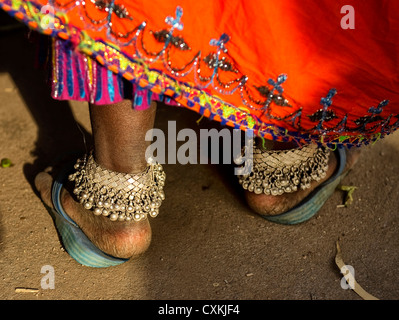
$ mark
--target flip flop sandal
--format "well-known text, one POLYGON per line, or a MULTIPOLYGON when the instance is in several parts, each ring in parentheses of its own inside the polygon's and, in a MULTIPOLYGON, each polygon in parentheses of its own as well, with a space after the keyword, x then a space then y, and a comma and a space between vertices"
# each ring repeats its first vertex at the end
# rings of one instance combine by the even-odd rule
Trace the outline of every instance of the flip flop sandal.
POLYGON ((129 260, 129 259, 116 258, 105 253, 96 247, 73 220, 66 213, 61 204, 61 190, 68 177, 68 173, 72 171, 72 166, 66 166, 62 173, 54 180, 52 188, 52 201, 54 209, 45 205, 52 215, 55 221, 55 224, 64 247, 68 254, 79 263, 85 266, 100 268, 109 267, 119 265, 129 260))
POLYGON ((347 172, 343 173, 346 163, 346 148, 339 148, 334 152, 337 155, 338 165, 336 172, 326 181, 319 186, 300 203, 300 204, 286 212, 278 215, 260 215, 264 218, 269 221, 281 224, 292 225, 301 223, 307 221, 317 213, 328 199, 334 192, 336 188, 340 183, 342 179, 346 176, 347 172))

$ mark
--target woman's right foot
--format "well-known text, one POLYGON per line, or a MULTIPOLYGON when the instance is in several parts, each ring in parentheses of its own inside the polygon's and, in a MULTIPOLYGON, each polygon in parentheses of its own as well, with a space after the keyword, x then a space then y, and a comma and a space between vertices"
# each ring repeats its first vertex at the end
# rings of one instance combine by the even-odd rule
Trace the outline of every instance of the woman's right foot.
MULTIPOLYGON (((114 257, 126 259, 137 256, 145 252, 149 247, 151 240, 151 229, 148 219, 138 222, 112 222, 109 218, 102 216, 95 216, 91 211, 87 210, 78 202, 76 202, 69 192, 63 187, 61 194, 61 203, 65 211, 77 224, 91 241, 95 245, 104 252, 114 257)), ((51 197, 51 192, 53 179, 48 173, 42 172, 35 177, 35 185, 40 194, 42 201, 48 206, 53 208, 51 197)))

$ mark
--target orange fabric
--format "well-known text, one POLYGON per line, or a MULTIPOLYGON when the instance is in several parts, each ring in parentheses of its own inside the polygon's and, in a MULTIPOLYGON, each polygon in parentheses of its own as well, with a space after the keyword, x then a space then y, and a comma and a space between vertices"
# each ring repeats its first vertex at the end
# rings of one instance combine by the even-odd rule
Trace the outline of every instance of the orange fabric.
MULTIPOLYGON (((266 125, 274 125, 284 128, 289 132, 300 131, 292 122, 278 120, 291 114, 296 110, 301 110, 301 129, 309 130, 317 125, 310 116, 322 108, 320 99, 327 96, 330 89, 335 88, 337 93, 332 99, 331 109, 336 117, 322 125, 330 129, 346 118, 346 129, 339 134, 352 136, 363 132, 353 130, 360 125, 354 122, 369 114, 370 107, 377 108, 382 101, 389 100, 389 104, 383 107, 378 114, 379 119, 388 119, 387 124, 393 125, 399 112, 399 1, 393 0, 320 0, 316 1, 268 0, 255 1, 241 0, 183 0, 138 0, 132 1, 116 0, 113 4, 126 9, 128 17, 118 18, 116 14, 111 15, 111 32, 121 42, 116 44, 127 57, 133 57, 136 49, 132 46, 119 46, 133 38, 135 28, 145 21, 146 27, 141 35, 147 51, 155 52, 162 49, 162 43, 157 42, 152 33, 171 28, 165 21, 166 16, 176 17, 176 7, 182 7, 183 13, 180 22, 184 25, 182 30, 174 30, 173 35, 182 37, 191 49, 183 51, 173 48, 169 51, 171 64, 176 67, 184 66, 200 51, 202 59, 218 48, 209 44, 211 39, 218 40, 223 33, 231 37, 224 47, 229 51, 224 56, 232 63, 237 72, 220 72, 221 81, 226 82, 243 77, 247 77, 245 98, 247 93, 255 100, 266 100, 255 87, 268 86, 268 79, 276 80, 279 74, 287 74, 287 80, 281 85, 284 89, 283 96, 288 100, 290 107, 271 106, 271 114, 275 117, 269 117, 259 104, 249 109, 238 89, 234 94, 223 95, 212 86, 202 89, 213 96, 219 97, 224 101, 259 118, 266 125), (346 15, 340 11, 343 6, 350 4, 355 10, 355 29, 341 29, 341 19, 346 15), (117 35, 127 35, 126 39, 117 35)), ((92 38, 112 42, 105 27, 99 31, 93 30, 107 23, 92 24, 107 17, 108 12, 101 10, 92 1, 87 0, 84 12, 82 6, 70 7, 76 2, 69 0, 55 0, 55 10, 68 9, 63 17, 64 23, 86 31, 92 38), (87 28, 88 23, 94 26, 87 28)), ((160 59, 159 60, 147 66, 172 76, 160 59)), ((196 86, 195 75, 192 71, 186 76, 177 78, 181 82, 196 86)), ((210 76, 212 72, 201 59, 201 74, 210 76)), ((37 0, 41 5, 47 4, 48 0, 37 0)), ((380 131, 379 127, 368 134, 374 134, 380 131)), ((110 4, 110 0, 102 0, 102 4, 110 4)), ((370 121, 367 128, 373 127, 370 121)), ((322 135, 316 129, 315 134, 322 135)))

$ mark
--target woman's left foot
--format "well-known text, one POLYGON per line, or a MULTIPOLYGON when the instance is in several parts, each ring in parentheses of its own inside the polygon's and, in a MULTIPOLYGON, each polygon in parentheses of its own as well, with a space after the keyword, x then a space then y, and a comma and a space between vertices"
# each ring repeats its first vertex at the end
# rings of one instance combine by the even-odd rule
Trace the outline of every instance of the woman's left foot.
MULTIPOLYGON (((245 198, 250 208, 259 215, 279 215, 293 208, 299 204, 314 190, 321 184, 329 179, 335 173, 338 163, 337 158, 334 152, 330 152, 328 167, 325 177, 321 180, 312 182, 310 188, 303 190, 301 189, 292 193, 284 193, 284 194, 275 196, 263 194, 257 194, 245 190, 245 198)), ((360 150, 355 148, 348 150, 346 150, 347 158, 344 172, 346 172, 354 166, 360 155, 360 150)))

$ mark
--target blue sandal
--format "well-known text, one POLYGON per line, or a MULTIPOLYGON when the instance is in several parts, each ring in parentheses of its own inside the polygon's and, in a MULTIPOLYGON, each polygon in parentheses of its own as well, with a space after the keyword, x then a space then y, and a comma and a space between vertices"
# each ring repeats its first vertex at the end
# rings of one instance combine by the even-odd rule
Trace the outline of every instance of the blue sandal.
POLYGON ((344 169, 346 164, 346 148, 338 148, 335 152, 337 156, 338 166, 336 172, 325 182, 320 185, 297 206, 284 213, 277 215, 260 215, 264 218, 269 221, 281 224, 292 225, 301 223, 307 221, 317 213, 332 194, 345 176, 347 172, 344 173, 344 169))
POLYGON ((54 208, 45 207, 52 213, 52 215, 55 221, 55 224, 61 238, 64 247, 71 257, 81 264, 85 266, 100 268, 115 266, 119 265, 129 260, 129 259, 116 258, 105 253, 96 247, 73 220, 66 213, 61 204, 61 191, 70 171, 68 165, 53 183, 52 190, 52 201, 54 208))

